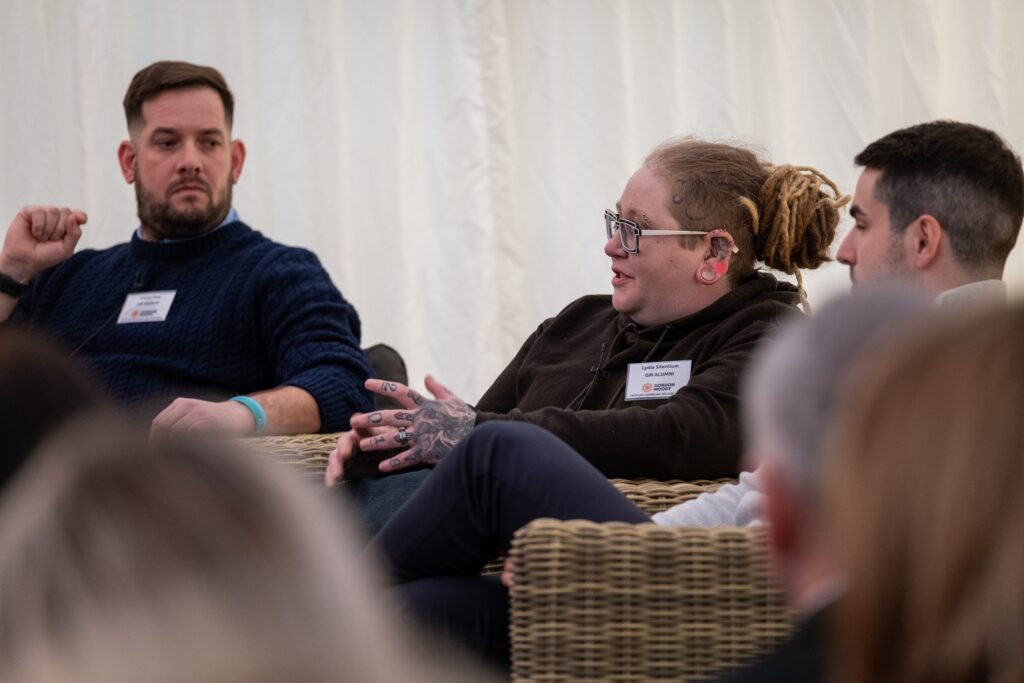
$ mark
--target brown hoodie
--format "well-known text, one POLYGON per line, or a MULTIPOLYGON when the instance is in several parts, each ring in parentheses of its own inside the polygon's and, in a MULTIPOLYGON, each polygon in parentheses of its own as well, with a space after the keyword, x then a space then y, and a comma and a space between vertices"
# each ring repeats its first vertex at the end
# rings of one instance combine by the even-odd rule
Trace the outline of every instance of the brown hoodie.
POLYGON ((586 296, 569 305, 555 317, 542 323, 479 401, 477 424, 492 420, 527 421, 546 428, 572 446, 608 477, 675 479, 736 477, 742 448, 738 395, 741 374, 761 336, 783 316, 797 312, 797 289, 766 274, 756 274, 706 308, 664 325, 642 328, 612 308, 610 296, 586 296), (692 365, 689 383, 667 399, 625 401, 628 364, 691 359, 692 365))

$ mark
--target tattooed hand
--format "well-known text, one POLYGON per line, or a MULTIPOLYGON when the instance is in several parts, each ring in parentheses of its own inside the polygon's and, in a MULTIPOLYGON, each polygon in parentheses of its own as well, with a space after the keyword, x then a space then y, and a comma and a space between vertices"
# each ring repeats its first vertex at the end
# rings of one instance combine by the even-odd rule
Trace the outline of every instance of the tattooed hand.
POLYGON ((402 384, 374 379, 367 380, 365 386, 371 391, 395 399, 405 407, 400 410, 384 410, 353 416, 350 423, 355 431, 364 433, 374 429, 374 433, 359 441, 358 446, 362 451, 374 451, 409 445, 409 449, 380 463, 379 469, 383 472, 392 472, 419 464, 436 464, 475 424, 476 414, 474 410, 428 374, 424 384, 436 399, 429 399, 402 384))

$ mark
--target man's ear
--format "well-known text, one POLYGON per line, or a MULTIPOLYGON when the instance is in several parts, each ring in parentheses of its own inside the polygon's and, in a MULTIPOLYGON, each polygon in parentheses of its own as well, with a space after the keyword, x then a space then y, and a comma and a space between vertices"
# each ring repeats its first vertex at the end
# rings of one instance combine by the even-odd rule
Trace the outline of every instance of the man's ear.
POLYGON ((246 151, 244 143, 240 140, 232 140, 230 145, 232 168, 232 173, 231 178, 232 184, 237 183, 240 177, 246 156, 246 151))
POLYGON ((117 153, 120 169, 125 180, 130 184, 135 181, 135 165, 136 155, 133 143, 129 140, 123 140, 118 147, 117 153))
POLYGON ((725 277, 728 271, 732 256, 736 251, 735 243, 731 235, 723 230, 714 230, 705 235, 703 241, 704 257, 698 268, 696 278, 700 283, 710 285, 715 283, 725 277))
POLYGON ((944 237, 941 225, 935 217, 929 214, 923 214, 913 221, 907 228, 904 242, 911 250, 911 257, 917 269, 924 270, 932 266, 940 252, 940 248, 944 237))

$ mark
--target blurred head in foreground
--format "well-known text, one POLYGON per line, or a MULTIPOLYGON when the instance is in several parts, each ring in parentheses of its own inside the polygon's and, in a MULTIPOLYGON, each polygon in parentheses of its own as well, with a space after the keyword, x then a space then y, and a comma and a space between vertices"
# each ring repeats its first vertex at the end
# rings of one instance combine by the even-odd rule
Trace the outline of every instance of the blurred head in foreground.
POLYGON ((1021 494, 1024 470, 1024 307, 931 322, 860 363, 829 441, 832 460, 825 475, 829 525, 834 529, 839 560, 850 581, 836 613, 836 672, 840 681, 1024 681, 1024 498, 1021 494))
POLYGON ((841 575, 835 561, 831 530, 822 525, 823 487, 822 472, 831 453, 823 442, 835 413, 837 398, 852 369, 863 355, 870 356, 907 322, 932 312, 932 305, 919 293, 883 287, 866 288, 826 303, 815 316, 792 318, 783 325, 777 335, 758 350, 747 376, 744 396, 745 426, 751 437, 747 455, 748 467, 755 467, 765 495, 765 516, 769 524, 773 556, 793 607, 807 615, 816 612, 834 596, 841 575))
POLYGON ((91 415, 88 422, 77 420, 40 449, 12 483, 0 505, 0 680, 13 681, 344 681, 460 680, 409 653, 410 641, 388 616, 363 564, 352 532, 287 472, 256 457, 227 452, 223 444, 163 440, 150 443, 146 433, 129 429, 107 417, 91 415))
POLYGON ((6 326, 0 328, 0 434, 3 440, 3 457, 0 461, 0 490, 22 465, 36 445, 71 416, 83 409, 98 405, 101 401, 99 392, 78 367, 48 341, 24 329, 6 326))

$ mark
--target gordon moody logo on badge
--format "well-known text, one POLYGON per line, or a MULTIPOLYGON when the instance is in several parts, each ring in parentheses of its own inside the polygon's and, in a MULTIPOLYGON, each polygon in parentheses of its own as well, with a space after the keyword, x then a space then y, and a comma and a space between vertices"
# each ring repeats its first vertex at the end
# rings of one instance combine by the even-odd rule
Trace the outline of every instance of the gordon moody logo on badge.
POLYGON ((650 400, 670 398, 681 388, 687 384, 690 374, 691 360, 667 360, 648 363, 631 363, 628 367, 625 399, 629 401, 636 400, 650 400))
POLYGON ((118 324, 135 323, 162 322, 166 319, 177 291, 162 291, 131 293, 127 296, 117 321, 118 324))

